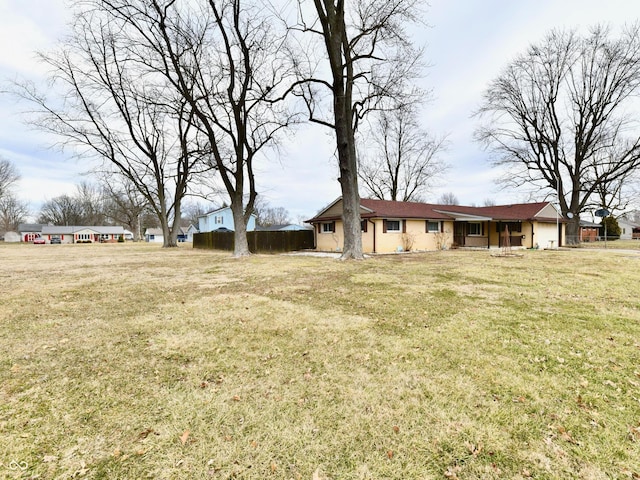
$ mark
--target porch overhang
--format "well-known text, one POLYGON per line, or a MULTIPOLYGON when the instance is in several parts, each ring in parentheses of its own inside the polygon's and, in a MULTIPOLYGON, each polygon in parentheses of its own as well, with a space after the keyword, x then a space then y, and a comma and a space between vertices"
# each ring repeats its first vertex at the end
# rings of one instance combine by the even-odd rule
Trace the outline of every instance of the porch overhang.
POLYGON ((439 213, 445 214, 455 221, 467 221, 474 222, 487 221, 491 221, 495 220, 492 217, 476 215, 459 213, 460 212, 453 212, 442 210, 433 210, 439 213))

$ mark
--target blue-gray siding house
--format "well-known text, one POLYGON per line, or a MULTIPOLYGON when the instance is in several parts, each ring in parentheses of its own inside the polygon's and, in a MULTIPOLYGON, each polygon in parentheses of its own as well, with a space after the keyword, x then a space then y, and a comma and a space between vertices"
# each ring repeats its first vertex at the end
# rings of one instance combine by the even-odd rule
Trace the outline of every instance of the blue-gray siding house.
MULTIPOLYGON (((230 207, 223 207, 198 217, 198 229, 200 233, 209 232, 219 230, 235 231, 233 215, 230 207)), ((252 214, 247 225, 247 231, 254 231, 256 228, 256 215, 252 214)))

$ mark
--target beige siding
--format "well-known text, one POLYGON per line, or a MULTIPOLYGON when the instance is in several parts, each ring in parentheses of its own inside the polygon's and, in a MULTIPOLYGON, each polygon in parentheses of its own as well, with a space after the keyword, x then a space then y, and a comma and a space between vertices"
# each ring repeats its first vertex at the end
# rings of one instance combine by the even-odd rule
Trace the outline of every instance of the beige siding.
POLYGON ((553 218, 557 216, 557 211, 553 206, 552 204, 548 204, 534 217, 541 218, 553 218))
MULTIPOLYGON (((375 253, 392 253, 409 249, 415 251, 435 250, 444 243, 446 249, 451 248, 453 227, 453 222, 444 222, 444 233, 425 233, 425 220, 406 220, 406 233, 398 232, 383 232, 383 219, 373 219, 368 221, 367 232, 362 234, 363 252, 368 253, 374 253, 374 236, 375 238, 375 253)), ((336 233, 318 233, 316 226, 317 244, 317 249, 321 251, 341 251, 344 245, 342 222, 336 220, 336 233)))
MULTIPOLYGON (((532 223, 524 220, 521 224, 521 232, 510 232, 512 237, 517 236, 525 236, 521 241, 522 247, 527 248, 533 248, 532 240, 532 223)), ((499 222, 491 222, 490 227, 490 233, 491 247, 504 246, 501 241, 501 237, 504 233, 503 229, 500 233, 496 231, 496 226, 499 222)), ((504 226, 500 227, 504 228, 504 226)))
POLYGON ((320 232, 318 232, 318 228, 316 225, 317 250, 322 251, 341 251, 344 245, 342 221, 335 221, 335 232, 327 233, 322 232, 322 224, 320 224, 320 232))

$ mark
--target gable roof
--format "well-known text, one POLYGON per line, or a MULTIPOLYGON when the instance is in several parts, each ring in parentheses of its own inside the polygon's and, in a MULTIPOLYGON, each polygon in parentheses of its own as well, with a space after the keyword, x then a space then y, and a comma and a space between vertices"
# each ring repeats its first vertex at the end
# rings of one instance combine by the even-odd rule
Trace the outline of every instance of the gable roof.
MULTIPOLYGON (((545 210, 550 205, 554 212, 556 211, 550 202, 542 202, 480 207, 432 204, 415 202, 404 202, 370 199, 361 199, 361 218, 390 218, 413 219, 442 220, 477 221, 514 221, 533 220, 547 222, 554 222, 558 221, 555 214, 550 216, 545 210)), ((306 222, 310 223, 337 220, 341 218, 335 207, 342 198, 339 198, 321 211, 313 218, 306 222)), ((565 220, 560 216, 560 221, 565 220)))
POLYGON ((19 224, 18 229, 19 232, 41 232, 44 225, 42 224, 19 224))
MULTIPOLYGON (((207 217, 213 215, 217 213, 220 213, 227 210, 232 213, 231 208, 230 206, 226 206, 224 207, 218 208, 203 214, 197 216, 198 220, 200 218, 207 217)), ((253 217, 257 217, 256 213, 252 213, 251 216, 253 217)))
POLYGON ((480 207, 450 206, 442 206, 438 207, 439 211, 445 212, 452 216, 459 214, 477 216, 483 217, 490 220, 516 221, 517 220, 551 220, 556 221, 556 217, 545 216, 542 212, 551 202, 538 202, 536 203, 527 203, 480 207))

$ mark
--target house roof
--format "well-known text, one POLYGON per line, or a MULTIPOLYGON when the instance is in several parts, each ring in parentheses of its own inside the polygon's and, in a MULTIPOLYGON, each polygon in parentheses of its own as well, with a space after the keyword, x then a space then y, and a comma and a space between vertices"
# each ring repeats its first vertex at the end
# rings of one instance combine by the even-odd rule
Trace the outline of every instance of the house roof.
POLYGON ((58 226, 44 225, 41 230, 42 234, 73 234, 85 230, 89 230, 98 234, 107 234, 116 235, 124 233, 124 228, 121 226, 58 226))
POLYGON ((18 229, 19 232, 41 232, 42 230, 43 224, 19 224, 18 229))
MULTIPOLYGON (((543 202, 482 207, 431 204, 414 202, 403 202, 372 199, 361 199, 361 218, 391 218, 414 219, 442 220, 477 221, 489 220, 496 221, 516 221, 531 220, 553 222, 557 221, 556 216, 544 215, 543 210, 551 203, 543 202)), ((340 218, 333 208, 340 199, 337 199, 307 222, 312 223, 321 221, 336 220, 340 218)), ((561 216, 560 221, 564 220, 561 216)))
POLYGON ((542 211, 551 203, 547 202, 538 202, 536 203, 527 203, 480 207, 450 206, 442 206, 438 207, 439 211, 445 212, 452 216, 459 214, 483 217, 490 220, 501 220, 505 221, 526 220, 550 220, 556 221, 556 216, 550 217, 542 215, 542 211))
MULTIPOLYGON (((228 210, 231 211, 231 207, 228 206, 224 207, 218 208, 198 216, 197 218, 201 218, 210 216, 217 213, 228 210)), ((251 216, 256 217, 258 216, 254 213, 252 213, 251 216)))
POLYGON ((160 228, 147 228, 145 231, 145 235, 163 236, 163 230, 160 228))

